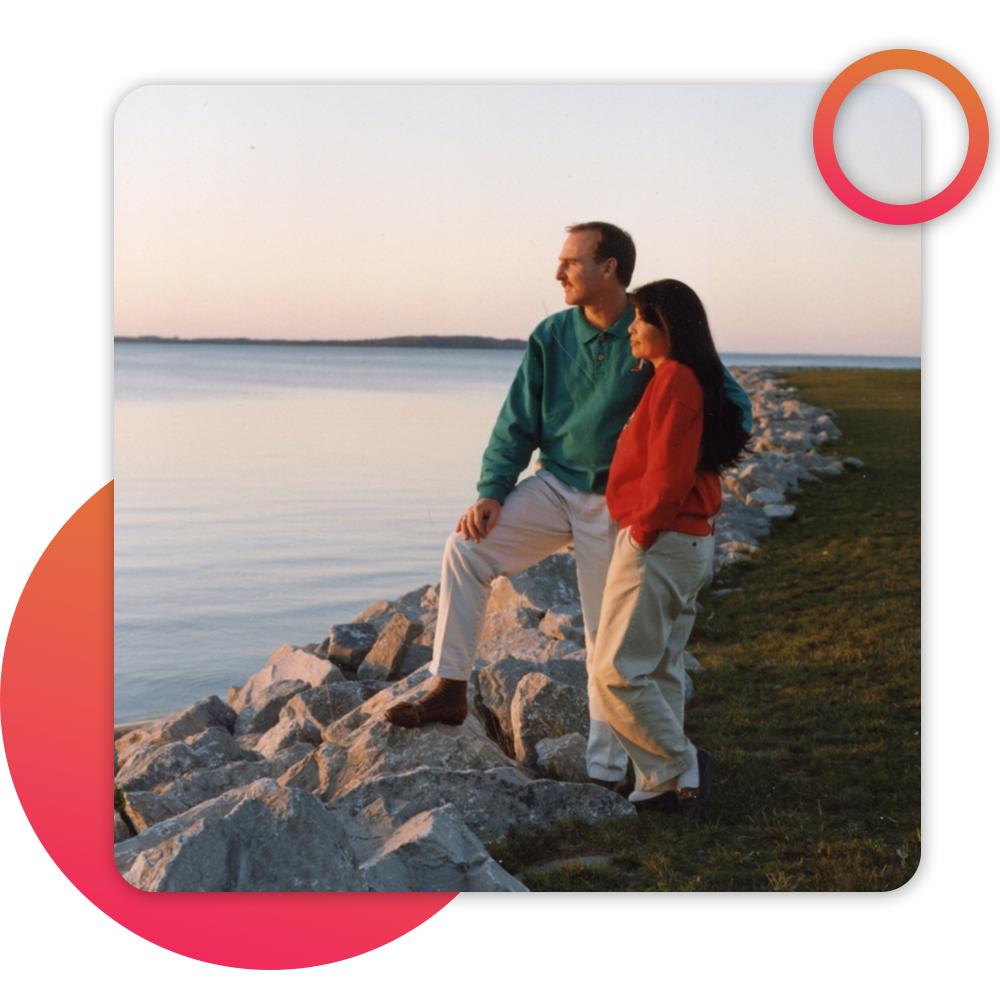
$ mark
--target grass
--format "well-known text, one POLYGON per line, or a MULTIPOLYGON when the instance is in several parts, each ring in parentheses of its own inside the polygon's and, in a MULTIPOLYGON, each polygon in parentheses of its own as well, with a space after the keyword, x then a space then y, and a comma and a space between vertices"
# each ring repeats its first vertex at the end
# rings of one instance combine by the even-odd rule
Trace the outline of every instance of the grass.
POLYGON ((714 752, 717 761, 712 804, 700 822, 677 816, 649 816, 596 826, 577 821, 534 836, 513 830, 505 841, 490 846, 495 858, 534 891, 886 891, 904 884, 914 873, 920 857, 920 377, 919 371, 802 371, 788 377, 808 402, 835 409, 843 436, 827 453, 862 458, 866 468, 805 487, 793 519, 775 526, 758 556, 723 572, 714 585, 741 589, 724 596, 707 595, 690 646, 708 672, 696 679, 697 694, 686 715, 686 729, 695 743, 714 752), (542 863, 599 854, 611 857, 603 866, 572 864, 537 872, 542 863))

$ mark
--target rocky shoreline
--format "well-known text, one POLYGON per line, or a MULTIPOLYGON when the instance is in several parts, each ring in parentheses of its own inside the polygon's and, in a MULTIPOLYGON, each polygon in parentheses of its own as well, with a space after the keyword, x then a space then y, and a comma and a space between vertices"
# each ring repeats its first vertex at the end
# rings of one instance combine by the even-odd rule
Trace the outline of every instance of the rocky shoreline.
MULTIPOLYGON (((584 640, 573 553, 567 549, 515 577, 495 581, 469 693, 470 715, 462 726, 401 730, 383 721, 386 708, 434 684, 428 672, 437 614, 438 585, 427 585, 391 601, 377 601, 349 623, 335 625, 319 644, 279 647, 264 667, 222 700, 213 695, 167 718, 115 728, 115 861, 129 884, 148 891, 527 891, 484 848, 511 828, 540 829, 573 816, 596 822, 635 814, 627 800, 587 781, 584 759, 588 721, 584 640)), ((832 412, 807 405, 770 370, 750 368, 733 371, 753 400, 756 428, 747 459, 723 477, 723 506, 716 522, 716 568, 752 557, 773 521, 793 517, 799 485, 863 463, 821 456, 816 449, 840 437, 832 412)), ((686 653, 690 699, 699 664, 686 653)))

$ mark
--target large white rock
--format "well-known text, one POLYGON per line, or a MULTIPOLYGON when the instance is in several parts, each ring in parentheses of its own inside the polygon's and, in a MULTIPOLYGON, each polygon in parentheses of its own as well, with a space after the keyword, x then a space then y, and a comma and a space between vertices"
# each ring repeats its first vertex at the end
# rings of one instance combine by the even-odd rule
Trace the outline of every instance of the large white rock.
POLYGON ((481 640, 484 642, 504 636, 512 632, 528 629, 534 630, 538 628, 543 613, 537 609, 520 606, 514 606, 486 615, 481 640))
POLYGON ((280 713, 287 703, 298 694, 309 689, 310 685, 303 679, 282 680, 254 689, 247 703, 237 717, 234 732, 238 737, 264 733, 277 724, 280 713))
MULTIPOLYGON (((542 830, 570 818, 599 822, 633 816, 636 810, 624 798, 596 785, 534 778, 522 769, 513 767, 460 771, 431 766, 424 766, 398 774, 388 774, 361 782, 328 806, 342 814, 346 826, 357 817, 370 817, 377 806, 397 826, 421 812, 450 803, 456 808, 464 823, 484 842, 500 840, 513 828, 521 830, 542 830)), ((373 821, 366 820, 368 835, 374 836, 373 821)))
POLYGON ((446 805, 436 809, 422 812, 406 822, 390 836, 374 855, 360 865, 360 870, 371 891, 528 891, 525 886, 502 869, 488 854, 482 844, 461 820, 453 805, 446 805))
POLYGON ((297 713, 286 704, 277 724, 266 732, 256 744, 256 750, 265 757, 273 757, 280 752, 297 744, 318 745, 322 740, 322 732, 311 718, 297 713))
POLYGON ((773 520, 784 520, 793 516, 797 506, 793 504, 765 504, 763 510, 768 517, 773 520))
POLYGON ((306 685, 312 687, 343 681, 344 677, 340 670, 328 660, 299 648, 286 645, 277 649, 263 669, 253 675, 230 701, 233 709, 238 715, 258 698, 262 692, 281 682, 302 682, 306 685))
POLYGON ((514 733, 511 718, 511 708, 515 692, 522 678, 531 673, 542 673, 561 684, 568 684, 586 692, 587 684, 587 670, 585 657, 549 659, 542 663, 515 658, 506 658, 479 667, 474 674, 474 709, 489 735, 510 755, 514 755, 514 733))
POLYGON ((748 494, 746 498, 748 504, 756 506, 764 506, 770 504, 780 504, 784 502, 785 496, 781 491, 767 488, 760 488, 748 494))
POLYGON ((510 577, 499 577, 493 583, 487 612, 492 613, 512 607, 523 606, 543 611, 556 605, 567 604, 579 604, 580 598, 576 574, 575 556, 565 553, 555 553, 524 572, 510 577))
POLYGON ((546 777, 561 781, 583 783, 588 781, 586 758, 587 739, 577 732, 572 732, 556 738, 543 738, 536 743, 537 770, 546 777))
POLYGON ((451 726, 440 723, 413 729, 392 726, 385 718, 385 711, 397 701, 417 698, 436 684, 436 679, 426 676, 422 679, 407 678, 375 696, 324 730, 325 742, 312 753, 310 762, 301 764, 294 773, 282 778, 283 783, 309 790, 327 802, 336 799, 361 782, 383 775, 401 773, 422 765, 457 770, 486 770, 491 768, 517 766, 487 735, 478 719, 471 713, 461 726, 451 726))
POLYGON ((120 873, 133 886, 148 891, 217 892, 364 891, 367 887, 358 870, 342 823, 312 796, 298 789, 282 789, 266 778, 166 821, 117 846, 115 856, 120 873))
POLYGON ((587 694, 576 687, 560 684, 543 674, 530 672, 519 682, 511 704, 511 723, 515 758, 531 769, 537 765, 536 745, 541 739, 558 737, 574 731, 585 737, 589 734, 589 711, 587 694))
POLYGON ((538 663, 543 663, 551 659, 561 659, 581 652, 581 645, 565 639, 556 639, 537 628, 524 628, 519 630, 495 636, 481 642, 476 654, 476 658, 487 662, 495 662, 508 657, 538 663))
POLYGON ((233 731, 237 713, 216 696, 212 695, 166 718, 152 722, 148 725, 130 730, 115 741, 116 762, 120 768, 138 749, 169 742, 175 742, 200 733, 210 728, 218 728, 233 731))
POLYGON ((422 623, 415 623, 403 613, 395 613, 381 630, 375 644, 367 654, 358 669, 358 678, 364 680, 397 680, 406 655, 415 638, 425 629, 422 623))
POLYGON ((234 789, 248 785, 262 778, 276 778, 285 773, 304 757, 312 753, 313 747, 303 744, 297 744, 271 757, 253 761, 236 761, 217 767, 192 771, 158 785, 151 790, 131 790, 125 792, 126 812, 136 828, 142 830, 234 789))

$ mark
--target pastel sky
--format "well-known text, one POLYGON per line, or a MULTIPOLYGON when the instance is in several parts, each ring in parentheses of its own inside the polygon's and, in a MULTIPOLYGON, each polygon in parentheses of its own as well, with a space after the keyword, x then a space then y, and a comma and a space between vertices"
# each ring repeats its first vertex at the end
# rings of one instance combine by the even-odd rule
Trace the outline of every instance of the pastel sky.
MULTIPOLYGON (((597 218, 615 222, 632 233, 639 251, 633 286, 668 276, 686 281, 702 296, 721 352, 911 355, 920 354, 920 227, 890 227, 864 220, 843 207, 823 184, 813 157, 810 129, 823 86, 584 85, 386 86, 158 86, 141 88, 125 97, 115 118, 115 334, 129 336, 351 339, 400 335, 472 335, 525 338, 541 319, 565 305, 554 274, 566 224, 597 218)), ((920 199, 920 118, 912 99, 893 87, 866 84, 851 94, 837 121, 837 151, 846 172, 867 194, 904 203, 920 199)))

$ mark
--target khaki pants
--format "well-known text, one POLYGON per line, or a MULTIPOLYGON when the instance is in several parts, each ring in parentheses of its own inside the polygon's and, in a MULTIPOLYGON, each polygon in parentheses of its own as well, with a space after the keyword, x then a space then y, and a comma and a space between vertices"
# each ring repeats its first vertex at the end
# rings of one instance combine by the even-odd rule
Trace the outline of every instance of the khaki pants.
POLYGON ((609 516, 604 496, 575 489, 545 469, 518 484, 505 500, 496 526, 481 542, 465 541, 458 532, 447 539, 443 560, 440 599, 431 672, 446 679, 468 680, 482 633, 492 580, 501 575, 516 575, 573 541, 587 646, 591 721, 587 755, 588 775, 605 780, 618 780, 626 776, 627 756, 605 721, 595 697, 591 666, 595 647, 594 634, 600 618, 605 581, 614 543, 615 527, 609 516))
POLYGON ((694 622, 696 593, 711 579, 714 538, 663 531, 645 553, 633 542, 629 528, 619 531, 606 584, 591 677, 604 717, 634 763, 638 790, 654 790, 694 765, 697 751, 684 732, 684 671, 682 655, 694 622))

